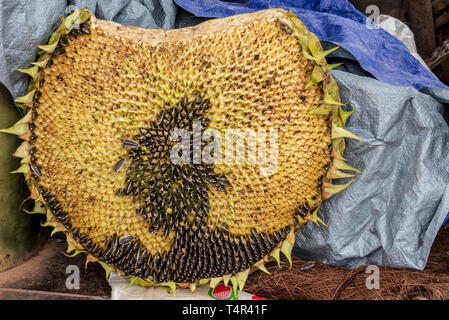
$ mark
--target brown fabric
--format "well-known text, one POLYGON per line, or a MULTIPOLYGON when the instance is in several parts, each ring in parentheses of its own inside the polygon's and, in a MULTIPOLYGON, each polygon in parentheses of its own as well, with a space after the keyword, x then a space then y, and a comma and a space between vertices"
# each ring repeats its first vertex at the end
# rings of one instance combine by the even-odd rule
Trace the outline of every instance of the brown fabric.
POLYGON ((267 269, 273 274, 269 275, 259 271, 250 275, 244 290, 268 299, 305 300, 330 300, 334 299, 353 300, 391 300, 430 299, 434 300, 449 299, 449 230, 442 229, 439 234, 433 246, 426 269, 422 271, 380 267, 380 289, 367 290, 365 283, 371 273, 365 273, 365 267, 352 270, 327 266, 322 263, 317 262, 314 267, 301 271, 301 267, 306 261, 293 257, 293 267, 289 270, 288 263, 284 263, 280 268, 273 262, 268 264, 267 269))

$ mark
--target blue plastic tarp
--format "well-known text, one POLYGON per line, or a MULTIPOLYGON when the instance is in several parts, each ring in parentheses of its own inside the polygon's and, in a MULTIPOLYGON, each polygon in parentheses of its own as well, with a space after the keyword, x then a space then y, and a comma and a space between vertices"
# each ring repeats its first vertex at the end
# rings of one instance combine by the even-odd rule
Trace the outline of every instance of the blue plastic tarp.
POLYGON ((358 61, 363 68, 379 80, 386 83, 397 86, 411 86, 417 89, 427 87, 449 89, 443 84, 417 60, 412 56, 404 44, 383 29, 369 27, 373 24, 347 0, 252 0, 242 1, 204 0, 174 0, 176 4, 197 16, 220 18, 236 14, 249 12, 271 8, 283 8, 291 11, 298 16, 313 33, 322 41, 329 41, 348 50, 358 61))

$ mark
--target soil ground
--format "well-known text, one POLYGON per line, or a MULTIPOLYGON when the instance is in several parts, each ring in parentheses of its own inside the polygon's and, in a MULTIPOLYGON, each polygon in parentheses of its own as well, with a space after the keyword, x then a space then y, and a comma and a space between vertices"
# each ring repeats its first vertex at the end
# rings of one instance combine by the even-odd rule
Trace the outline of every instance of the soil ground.
POLYGON ((105 273, 102 267, 97 263, 89 263, 86 270, 84 265, 86 257, 84 253, 72 258, 64 255, 67 245, 61 238, 50 238, 44 244, 40 250, 35 255, 25 262, 13 268, 0 272, 0 288, 9 288, 35 290, 81 295, 96 296, 106 298, 110 298, 111 289, 105 278, 105 273), (77 266, 79 270, 80 279, 79 283, 80 289, 67 289, 66 284, 66 279, 74 273, 70 267, 67 274, 66 271, 68 266, 77 266))

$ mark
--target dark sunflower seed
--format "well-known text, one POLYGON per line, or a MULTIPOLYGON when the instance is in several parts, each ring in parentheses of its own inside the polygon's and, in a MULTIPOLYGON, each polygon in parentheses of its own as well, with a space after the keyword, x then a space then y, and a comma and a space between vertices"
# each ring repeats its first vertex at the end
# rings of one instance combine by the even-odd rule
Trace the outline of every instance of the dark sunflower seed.
POLYGON ((61 55, 65 53, 65 51, 64 47, 60 46, 59 46, 54 50, 53 55, 53 56, 57 56, 61 55))
POLYGON ((113 169, 115 173, 119 172, 119 171, 125 162, 127 160, 123 158, 121 159, 114 165, 113 169))
POLYGON ((88 24, 87 23, 83 23, 81 26, 81 32, 87 34, 91 33, 90 32, 90 29, 88 24))
POLYGON ((133 183, 131 182, 129 182, 124 191, 126 195, 131 195, 133 191, 134 187, 133 189, 133 183))
POLYGON ((128 236, 121 237, 119 240, 119 244, 123 246, 129 244, 134 238, 134 236, 130 235, 126 235, 128 236))
POLYGON ((123 141, 123 145, 124 147, 128 147, 131 148, 136 149, 140 148, 140 144, 137 142, 133 140, 126 139, 124 140, 123 141))
POLYGON ((41 170, 39 166, 35 164, 31 164, 30 169, 31 167, 32 172, 39 178, 43 175, 42 174, 41 170))
POLYGON ((304 270, 302 271, 310 269, 315 266, 315 262, 314 261, 310 261, 308 262, 307 262, 301 265, 301 270, 304 270))

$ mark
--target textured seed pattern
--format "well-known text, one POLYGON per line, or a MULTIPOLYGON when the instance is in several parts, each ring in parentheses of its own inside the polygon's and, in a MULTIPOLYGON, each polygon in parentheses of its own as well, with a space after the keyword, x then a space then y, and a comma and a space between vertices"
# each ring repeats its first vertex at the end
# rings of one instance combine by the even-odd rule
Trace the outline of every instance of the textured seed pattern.
POLYGON ((69 35, 58 47, 46 68, 34 104, 31 133, 33 176, 53 213, 91 253, 129 275, 135 275, 161 282, 170 280, 184 282, 245 270, 265 255, 281 241, 298 216, 304 214, 307 199, 320 199, 320 184, 331 158, 329 147, 331 136, 326 116, 308 114, 323 103, 323 93, 319 84, 306 88, 314 65, 302 56, 297 38, 268 13, 257 21, 231 18, 213 27, 163 31, 125 27, 93 18, 69 35), (199 115, 178 118, 190 128, 191 120, 198 119, 207 127, 223 131, 228 128, 254 129, 277 129, 279 133, 278 170, 271 176, 261 176, 258 164, 216 164, 212 167, 205 166, 178 168, 163 164, 163 154, 170 151, 166 144, 153 140, 165 136, 175 114, 198 109, 199 115), (155 169, 157 164, 167 169, 156 180, 155 169), (134 237, 125 245, 118 240, 128 236, 134 237), (154 184, 146 184, 154 176, 154 184))
MULTIPOLYGON (((165 108, 151 125, 140 129, 140 134, 135 137, 138 142, 138 149, 134 146, 129 153, 131 163, 128 168, 125 187, 117 192, 126 196, 132 196, 136 202, 140 202, 140 208, 136 210, 137 214, 142 214, 149 224, 149 232, 154 232, 162 229, 166 237, 170 231, 178 230, 182 224, 198 230, 200 226, 207 224, 209 208, 208 187, 212 186, 219 190, 223 190, 229 184, 224 175, 218 175, 213 172, 213 164, 206 164, 200 161, 195 164, 195 154, 201 154, 207 142, 201 140, 201 136, 208 124, 208 119, 202 115, 209 108, 209 101, 205 100, 198 96, 191 102, 186 98, 176 107, 165 108), (176 164, 171 159, 171 152, 178 141, 172 141, 171 133, 177 130, 184 130, 188 135, 188 142, 189 156, 184 158, 183 162, 176 164), (194 135, 194 122, 199 131, 194 135), (194 145, 198 146, 198 151, 194 145)), ((130 145, 129 140, 125 140, 123 145, 130 145)))

